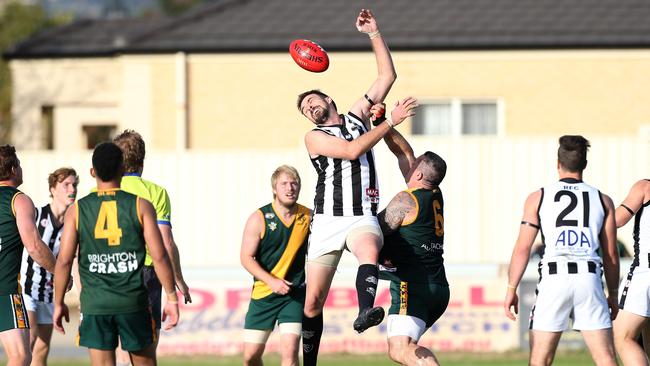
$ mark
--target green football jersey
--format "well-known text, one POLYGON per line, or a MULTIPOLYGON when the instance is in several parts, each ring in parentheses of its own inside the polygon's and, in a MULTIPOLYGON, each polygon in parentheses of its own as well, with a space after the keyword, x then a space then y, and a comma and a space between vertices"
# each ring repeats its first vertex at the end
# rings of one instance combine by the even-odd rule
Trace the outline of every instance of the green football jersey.
POLYGON ((443 208, 443 197, 440 190, 413 189, 405 191, 415 200, 417 213, 413 220, 403 222, 400 228, 394 233, 385 238, 384 253, 392 262, 396 269, 393 274, 400 281, 419 283, 436 283, 444 285, 448 285, 443 262, 444 223, 443 208))
POLYGON ((14 207, 14 200, 17 195, 22 194, 18 189, 10 186, 0 186, 0 296, 21 293, 19 282, 19 276, 22 258, 23 248, 23 244, 20 237, 16 221, 14 207))
MULTIPOLYGON (((299 204, 293 222, 286 223, 278 216, 271 203, 259 209, 259 213, 264 217, 264 229, 255 258, 263 269, 277 277, 282 278, 290 282, 295 286, 301 285, 305 279, 304 267, 310 221, 310 210, 299 204)), ((270 287, 260 280, 255 280, 251 297, 257 299, 265 298, 273 293, 270 287)))
POLYGON ((108 189, 91 193, 76 203, 77 226, 79 245, 79 269, 82 288, 80 299, 82 313, 99 315, 125 313, 138 311, 148 307, 147 293, 141 274, 145 258, 145 244, 142 225, 139 214, 139 205, 137 196, 117 189, 108 189))

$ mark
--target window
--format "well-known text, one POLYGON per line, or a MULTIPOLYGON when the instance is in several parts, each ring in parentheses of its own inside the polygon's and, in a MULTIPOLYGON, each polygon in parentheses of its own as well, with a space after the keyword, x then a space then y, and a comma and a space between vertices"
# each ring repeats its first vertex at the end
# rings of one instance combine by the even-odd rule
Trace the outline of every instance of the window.
POLYGON ((420 103, 418 110, 413 119, 412 126, 412 134, 419 135, 448 136, 475 135, 498 135, 500 132, 500 114, 501 104, 495 101, 467 101, 455 99, 450 101, 437 101, 420 103))
POLYGON ((49 150, 54 150, 54 107, 49 105, 42 105, 41 108, 41 148, 49 150))
POLYGON ((110 141, 114 135, 117 127, 116 125, 83 125, 82 130, 86 139, 86 149, 94 149, 96 145, 103 142, 110 141))

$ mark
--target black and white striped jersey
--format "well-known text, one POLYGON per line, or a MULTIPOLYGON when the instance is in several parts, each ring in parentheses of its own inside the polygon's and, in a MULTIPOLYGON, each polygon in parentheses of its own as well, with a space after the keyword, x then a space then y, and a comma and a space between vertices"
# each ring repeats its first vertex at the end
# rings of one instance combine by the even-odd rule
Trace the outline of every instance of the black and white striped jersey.
MULTIPOLYGON (((48 303, 52 303, 53 299, 53 274, 47 271, 34 261, 29 255, 27 251, 23 251, 23 259, 21 269, 21 284, 23 288, 23 293, 31 297, 36 300, 48 303)), ((56 227, 53 224, 53 214, 49 204, 37 209, 36 222, 36 226, 40 236, 43 241, 52 251, 55 257, 58 255, 62 231, 62 226, 56 227)))
MULTIPOLYGON (((372 149, 355 160, 348 160, 331 158, 326 156, 320 156, 310 159, 318 175, 314 202, 314 213, 335 216, 353 216, 376 215, 379 197, 378 181, 372 149)), ((348 115, 343 115, 343 124, 331 126, 318 126, 314 129, 336 137, 351 141, 366 133, 367 129, 361 119, 348 111, 348 115)))
POLYGON ((638 266, 640 265, 646 268, 649 263, 650 265, 650 211, 650 201, 644 203, 636 213, 635 218, 633 235, 634 241, 634 257, 633 266, 638 266))

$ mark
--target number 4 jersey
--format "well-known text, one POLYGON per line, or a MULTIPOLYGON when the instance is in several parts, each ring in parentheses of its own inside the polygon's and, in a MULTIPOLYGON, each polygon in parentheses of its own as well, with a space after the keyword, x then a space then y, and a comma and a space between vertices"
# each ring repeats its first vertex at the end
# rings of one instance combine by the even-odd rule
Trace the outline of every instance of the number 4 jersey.
POLYGON ((578 180, 570 178, 565 178, 542 189, 542 196, 538 212, 541 228, 542 241, 545 247, 542 263, 587 260, 602 263, 597 251, 600 245, 599 240, 599 235, 603 226, 605 214, 604 204, 599 190, 578 180))
POLYGON ((143 229, 139 214, 138 196, 116 189, 109 189, 91 193, 77 202, 77 226, 79 245, 79 269, 82 286, 80 300, 82 313, 100 315, 134 312, 144 309, 148 306, 148 299, 141 273, 145 258, 145 242, 143 236, 143 229))

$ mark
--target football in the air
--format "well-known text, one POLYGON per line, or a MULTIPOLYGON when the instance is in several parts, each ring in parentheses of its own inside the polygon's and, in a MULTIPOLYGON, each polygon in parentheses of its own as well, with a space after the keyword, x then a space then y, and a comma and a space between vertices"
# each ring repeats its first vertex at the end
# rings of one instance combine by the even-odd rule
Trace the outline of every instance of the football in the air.
POLYGON ((313 41, 302 39, 292 41, 289 48, 291 58, 301 67, 306 70, 313 72, 323 72, 329 68, 329 58, 325 50, 319 45, 313 41))

